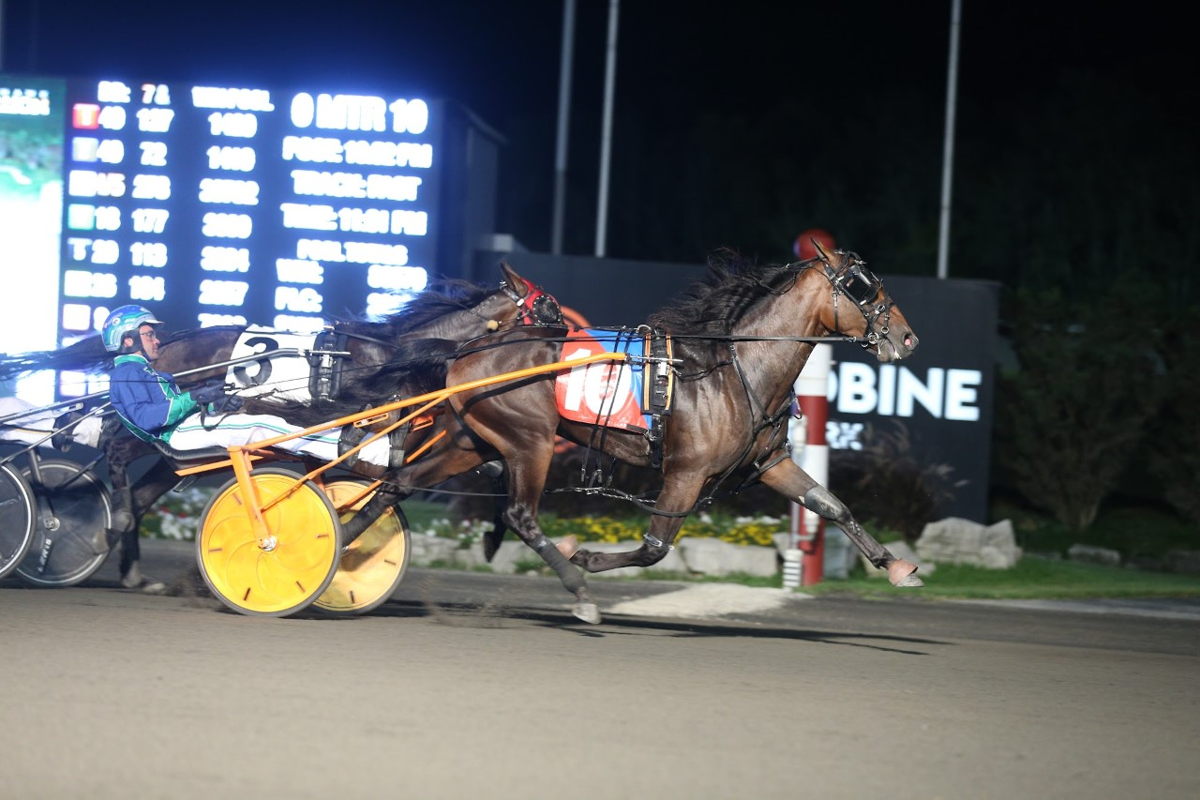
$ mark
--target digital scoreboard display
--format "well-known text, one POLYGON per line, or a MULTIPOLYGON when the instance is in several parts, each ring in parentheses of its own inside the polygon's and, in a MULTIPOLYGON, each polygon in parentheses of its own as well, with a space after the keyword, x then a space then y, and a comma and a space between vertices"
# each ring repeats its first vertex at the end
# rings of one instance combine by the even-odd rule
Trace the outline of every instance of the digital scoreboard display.
MULTIPOLYGON (((19 347, 8 338, 4 352, 55 347, 95 333, 111 309, 129 302, 149 307, 174 330, 229 324, 261 324, 294 331, 313 331, 337 316, 379 317, 394 311, 436 271, 440 105, 419 98, 310 90, 280 91, 258 87, 0 76, 0 205, 8 198, 43 220, 37 231, 24 224, 5 231, 0 264, 25 270, 33 257, 44 285, 51 270, 58 278, 31 296, 6 298, 20 322, 5 314, 0 326, 26 331, 19 347), (57 213, 56 259, 46 254, 46 216, 57 213), (35 179, 28 166, 39 159, 48 162, 35 179), (53 342, 45 342, 47 318, 54 324, 53 342), (36 236, 37 243, 18 243, 11 237, 36 236), (56 296, 46 308, 50 284, 56 296)), ((6 291, 21 293, 20 283, 6 291)))

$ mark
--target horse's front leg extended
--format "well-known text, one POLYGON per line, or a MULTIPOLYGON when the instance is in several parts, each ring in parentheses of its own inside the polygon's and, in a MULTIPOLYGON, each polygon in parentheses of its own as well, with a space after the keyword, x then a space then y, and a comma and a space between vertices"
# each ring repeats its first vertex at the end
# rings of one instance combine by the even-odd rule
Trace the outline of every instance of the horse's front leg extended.
POLYGON ((653 515, 641 545, 637 549, 618 553, 594 553, 582 548, 572 555, 571 560, 589 572, 598 572, 628 566, 646 567, 661 561, 670 550, 685 517, 695 504, 705 480, 703 476, 687 474, 668 473, 664 479, 664 485, 656 504, 658 510, 679 516, 653 515))
POLYGON ((899 587, 918 587, 924 584, 916 575, 917 565, 905 560, 897 558, 862 528, 852 515, 846 505, 827 489, 821 486, 788 458, 775 465, 761 476, 762 482, 789 499, 799 503, 828 521, 836 523, 847 535, 863 555, 876 567, 886 569, 891 583, 899 587))

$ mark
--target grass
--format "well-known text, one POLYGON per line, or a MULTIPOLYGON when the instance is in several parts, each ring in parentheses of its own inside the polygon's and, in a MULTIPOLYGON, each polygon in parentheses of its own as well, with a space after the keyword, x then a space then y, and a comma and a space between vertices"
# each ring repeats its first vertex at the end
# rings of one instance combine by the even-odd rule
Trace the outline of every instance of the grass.
MULTIPOLYGON (((915 596, 962 599, 1049 599, 1139 597, 1200 597, 1200 576, 1179 575, 1026 557, 1012 569, 998 570, 962 565, 939 565, 934 573, 926 577, 924 589, 902 591, 915 596)), ((802 589, 806 592, 821 595, 848 594, 858 596, 896 597, 901 592, 881 578, 853 577, 847 580, 829 581, 802 589)))

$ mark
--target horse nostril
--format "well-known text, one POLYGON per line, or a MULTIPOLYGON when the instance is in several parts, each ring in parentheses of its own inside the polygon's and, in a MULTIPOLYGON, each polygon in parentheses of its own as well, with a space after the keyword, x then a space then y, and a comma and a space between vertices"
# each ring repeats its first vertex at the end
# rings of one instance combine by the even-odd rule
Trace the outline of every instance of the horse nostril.
POLYGON ((912 350, 916 348, 918 340, 913 334, 909 333, 904 336, 903 343, 907 349, 912 350))

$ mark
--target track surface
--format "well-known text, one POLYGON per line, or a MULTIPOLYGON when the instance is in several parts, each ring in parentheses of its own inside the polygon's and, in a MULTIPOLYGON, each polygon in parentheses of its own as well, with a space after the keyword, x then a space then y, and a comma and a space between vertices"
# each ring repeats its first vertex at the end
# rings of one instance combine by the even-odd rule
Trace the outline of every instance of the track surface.
MULTIPOLYGON (((775 610, 696 619, 609 615, 599 627, 575 623, 565 612, 567 596, 552 580, 413 570, 394 599, 369 616, 347 620, 250 618, 226 612, 212 599, 146 596, 117 590, 103 571, 90 586, 61 590, 29 590, 10 580, 0 583, 0 798, 379 798, 865 797, 922 798, 1192 798, 1200 796, 1196 678, 1200 673, 1200 619, 1091 614, 916 601, 876 602, 825 599, 790 601, 775 610)), ((677 591, 679 584, 592 581, 602 608, 677 591)))

